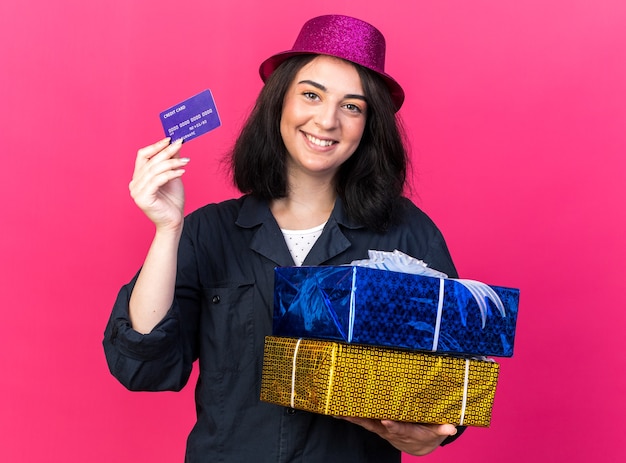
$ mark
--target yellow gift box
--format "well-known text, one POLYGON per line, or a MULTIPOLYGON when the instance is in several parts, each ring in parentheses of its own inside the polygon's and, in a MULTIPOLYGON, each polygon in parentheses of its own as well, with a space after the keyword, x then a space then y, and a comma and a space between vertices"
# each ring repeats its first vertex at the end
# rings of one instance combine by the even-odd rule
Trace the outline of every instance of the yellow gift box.
POLYGON ((447 423, 470 426, 489 426, 500 365, 492 361, 475 360, 381 347, 359 345, 327 341, 268 336, 265 343, 261 390, 262 401, 327 415, 357 417, 426 423, 447 423))

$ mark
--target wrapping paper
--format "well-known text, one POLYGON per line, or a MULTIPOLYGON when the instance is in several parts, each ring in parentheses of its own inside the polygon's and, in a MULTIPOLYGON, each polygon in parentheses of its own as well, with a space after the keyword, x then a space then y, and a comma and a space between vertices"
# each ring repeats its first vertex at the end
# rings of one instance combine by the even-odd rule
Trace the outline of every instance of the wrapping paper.
POLYGON ((465 355, 511 357, 513 352, 519 295, 518 289, 486 285, 482 283, 353 266, 322 266, 318 267, 280 267, 275 269, 273 334, 279 336, 312 338, 465 355))
POLYGON ((489 426, 500 365, 491 361, 475 360, 370 346, 363 346, 329 341, 309 340, 271 336, 266 338, 260 397, 263 401, 326 415, 360 417, 424 423, 447 423, 471 426, 489 426))

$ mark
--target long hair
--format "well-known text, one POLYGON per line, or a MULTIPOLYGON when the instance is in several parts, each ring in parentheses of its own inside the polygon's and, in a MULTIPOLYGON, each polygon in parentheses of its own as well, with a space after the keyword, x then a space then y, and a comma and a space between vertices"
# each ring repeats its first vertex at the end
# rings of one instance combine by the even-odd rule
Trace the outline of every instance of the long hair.
MULTIPOLYGON (((358 71, 367 101, 366 125, 359 145, 355 152, 339 169, 336 181, 337 194, 342 199, 346 212, 350 218, 375 231, 385 231, 393 223, 398 201, 404 190, 408 161, 401 125, 388 89, 383 80, 375 73, 351 62, 358 71)), ((317 55, 302 55, 288 59, 277 68, 267 80, 248 119, 235 143, 231 155, 231 169, 234 183, 241 192, 268 200, 281 198, 287 196, 287 182, 286 161, 288 154, 280 133, 280 125, 284 96, 299 70, 317 55)))
POLYGON ((336 184, 338 193, 343 200, 348 216, 377 231, 383 231, 393 224, 399 199, 403 192, 406 180, 408 159, 401 122, 397 116, 391 96, 385 83, 377 74, 360 66, 356 66, 361 79, 367 101, 367 113, 366 124, 361 141, 355 153, 340 167, 336 184))

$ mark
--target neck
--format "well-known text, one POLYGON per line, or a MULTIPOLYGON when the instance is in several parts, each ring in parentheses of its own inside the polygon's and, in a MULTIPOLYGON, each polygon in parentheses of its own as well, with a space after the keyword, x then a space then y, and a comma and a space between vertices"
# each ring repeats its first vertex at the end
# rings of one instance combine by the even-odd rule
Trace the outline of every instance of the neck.
POLYGON ((336 193, 333 185, 328 184, 324 185, 319 185, 300 186, 291 188, 287 197, 272 201, 270 208, 279 226, 284 229, 295 230, 309 229, 324 223, 328 220, 333 210, 336 198, 336 193))

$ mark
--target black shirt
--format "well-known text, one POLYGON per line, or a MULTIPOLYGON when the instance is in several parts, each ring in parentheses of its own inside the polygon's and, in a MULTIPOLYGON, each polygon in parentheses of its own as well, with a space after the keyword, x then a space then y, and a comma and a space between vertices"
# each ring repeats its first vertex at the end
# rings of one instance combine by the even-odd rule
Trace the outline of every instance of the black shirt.
MULTIPOLYGON (((121 289, 105 332, 104 348, 111 373, 129 390, 180 390, 188 380, 194 360, 199 360, 199 378, 196 387, 197 422, 187 441, 186 462, 241 462, 372 463, 401 462, 401 454, 382 438, 346 421, 261 402, 259 397, 264 337, 272 333, 273 289, 274 266, 294 266, 282 233, 265 202, 248 196, 205 206, 186 217, 178 255, 178 268, 175 299, 166 317, 146 336, 132 330, 128 317, 128 302, 135 279, 121 289)), ((392 251, 396 249, 426 262, 431 267, 455 278, 457 274, 442 235, 430 219, 407 199, 402 199, 400 221, 386 233, 375 233, 350 220, 345 214, 339 199, 323 231, 302 265, 336 265, 367 258, 369 249, 392 251)))

